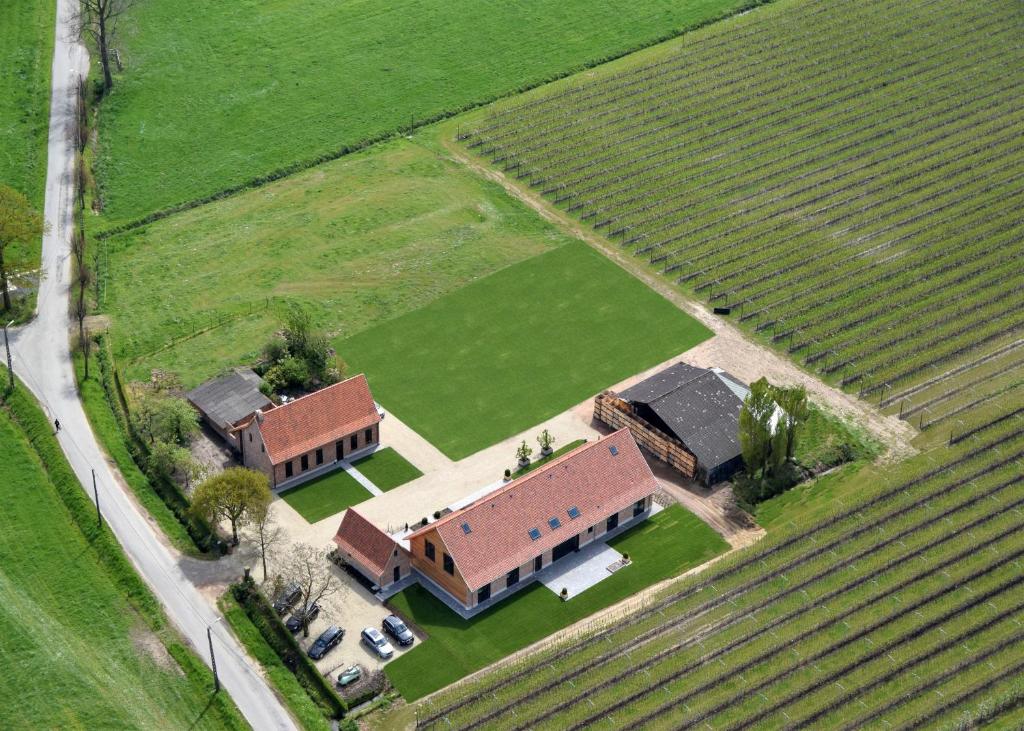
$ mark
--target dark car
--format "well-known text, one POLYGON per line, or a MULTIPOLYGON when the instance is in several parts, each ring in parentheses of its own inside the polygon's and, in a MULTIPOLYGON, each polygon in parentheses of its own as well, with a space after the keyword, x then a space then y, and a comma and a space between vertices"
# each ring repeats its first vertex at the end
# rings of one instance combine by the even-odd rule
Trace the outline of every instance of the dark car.
POLYGON ((336 626, 332 625, 319 636, 310 647, 307 653, 311 659, 318 660, 325 656, 328 652, 341 642, 344 635, 344 630, 336 626))
POLYGON ((293 633, 297 633, 302 627, 303 616, 304 612, 308 623, 310 623, 316 619, 320 612, 320 607, 318 603, 314 603, 305 609, 305 613, 302 608, 296 610, 286 622, 287 629, 293 633))
POLYGON ((292 583, 285 587, 273 603, 273 607, 279 616, 284 616, 301 597, 302 592, 300 586, 296 583, 292 583))
POLYGON ((411 645, 414 641, 414 636, 408 628, 400 618, 394 615, 388 615, 383 621, 382 625, 385 633, 397 641, 399 645, 406 646, 411 645))

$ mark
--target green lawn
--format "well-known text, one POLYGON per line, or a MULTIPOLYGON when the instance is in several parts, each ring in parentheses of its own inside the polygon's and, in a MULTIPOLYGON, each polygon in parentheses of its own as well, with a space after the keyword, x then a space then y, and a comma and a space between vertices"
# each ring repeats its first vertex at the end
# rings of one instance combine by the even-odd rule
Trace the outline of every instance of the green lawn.
POLYGON ((701 564, 728 549, 728 544, 707 525, 680 506, 674 505, 609 541, 619 552, 628 553, 633 563, 565 603, 542 584, 534 584, 469 621, 462 620, 418 584, 395 596, 390 602, 393 608, 428 634, 428 639, 384 667, 388 677, 408 702, 420 698, 649 586, 701 564))
POLYGON ((338 513, 351 506, 373 497, 363 486, 344 470, 338 469, 334 471, 288 490, 281 494, 282 499, 298 512, 305 520, 311 524, 338 513))
POLYGON ((197 0, 146 0, 119 23, 118 46, 127 65, 101 115, 100 176, 110 222, 137 218, 151 211, 209 195, 298 161, 311 159, 409 126, 410 119, 424 120, 484 102, 652 42, 749 5, 749 0, 609 0, 600 4, 581 0, 525 0, 509 4, 473 0, 394 0, 390 2, 311 0, 208 2, 197 0))
POLYGON ((355 372, 365 371, 378 401, 450 457, 457 460, 555 415, 615 383, 693 347, 712 333, 638 280, 583 243, 575 242, 494 273, 415 311, 344 340, 335 340, 336 348, 355 372))
POLYGON ((256 190, 190 211, 104 242, 102 311, 111 316, 113 353, 129 379, 148 379, 152 367, 178 373, 189 388, 233 365, 250 361, 281 323, 275 311, 282 301, 302 302, 330 335, 346 336, 419 307, 448 292, 506 266, 561 245, 569 240, 498 187, 425 147, 404 140, 387 143, 256 190), (224 324, 203 332, 218 320, 224 324))
MULTIPOLYGON (((9 185, 27 196, 37 210, 42 211, 45 179, 50 93, 50 81, 55 25, 55 3, 36 0, 5 0, 0 5, 0 97, 3 101, 0 105, 0 184, 9 185)), ((39 242, 13 244, 5 253, 6 264, 14 271, 39 268, 39 242)))
POLYGON ((371 481, 381 490, 385 492, 420 477, 423 473, 392 448, 388 447, 376 451, 366 457, 357 460, 353 464, 365 477, 371 481))
POLYGON ((88 539, 69 514, 65 500, 81 509, 86 498, 57 449, 46 420, 20 391, 11 401, 20 424, 13 422, 6 407, 0 405, 0 479, 6 497, 0 518, 0 652, 5 670, 0 687, 0 728, 241 728, 243 724, 227 698, 214 700, 209 672, 197 672, 198 661, 164 623, 157 604, 135 575, 107 531, 96 534, 90 520, 88 539), (19 421, 25 417, 32 421, 31 444, 19 421), (48 474, 39 459, 45 454, 47 468, 58 472, 48 474))

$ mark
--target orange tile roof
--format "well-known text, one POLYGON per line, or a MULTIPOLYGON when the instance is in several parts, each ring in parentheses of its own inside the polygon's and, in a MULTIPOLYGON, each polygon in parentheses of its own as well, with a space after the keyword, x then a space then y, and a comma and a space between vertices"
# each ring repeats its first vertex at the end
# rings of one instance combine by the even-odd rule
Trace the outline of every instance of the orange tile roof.
POLYGON ((383 575, 389 561, 398 545, 392 538, 371 523, 352 508, 348 508, 343 518, 336 535, 333 540, 347 557, 353 558, 364 567, 373 571, 379 576, 383 575))
POLYGON ((263 413, 258 426, 272 463, 279 464, 375 424, 381 421, 364 374, 360 374, 263 413))
POLYGON ((589 443, 502 487, 472 503, 413 533, 410 537, 436 530, 470 589, 474 591, 568 539, 655 492, 659 484, 628 430, 624 428, 604 439, 589 443), (572 507, 579 509, 579 517, 572 519, 567 512, 572 507), (562 525, 552 529, 548 521, 556 516, 562 525), (538 539, 532 540, 528 532, 535 528, 541 533, 538 539), (468 534, 463 527, 463 523, 469 526, 468 534))

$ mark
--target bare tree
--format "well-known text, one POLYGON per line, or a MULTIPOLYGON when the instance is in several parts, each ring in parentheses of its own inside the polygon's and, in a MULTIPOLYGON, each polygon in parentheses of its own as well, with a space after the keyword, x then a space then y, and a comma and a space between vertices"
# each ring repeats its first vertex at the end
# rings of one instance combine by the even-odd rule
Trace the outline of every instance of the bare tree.
POLYGON ((287 580, 295 582, 301 588, 302 596, 299 613, 304 638, 309 636, 309 620, 304 609, 339 591, 341 586, 335 577, 325 553, 307 544, 294 544, 284 572, 287 580))
POLYGON ((85 379, 89 379, 89 361, 92 345, 92 340, 90 331, 86 328, 84 331, 83 336, 80 342, 84 360, 84 375, 85 379))
POLYGON ((284 531, 276 523, 268 506, 261 513, 254 515, 250 523, 257 552, 262 564, 263 580, 266 583, 268 576, 268 559, 284 539, 284 531))
POLYGON ((116 30, 118 19, 135 4, 135 0, 80 0, 81 6, 74 20, 74 26, 80 35, 89 35, 97 47, 103 73, 103 96, 107 95, 112 90, 113 82, 110 61, 111 44, 116 35, 116 30))

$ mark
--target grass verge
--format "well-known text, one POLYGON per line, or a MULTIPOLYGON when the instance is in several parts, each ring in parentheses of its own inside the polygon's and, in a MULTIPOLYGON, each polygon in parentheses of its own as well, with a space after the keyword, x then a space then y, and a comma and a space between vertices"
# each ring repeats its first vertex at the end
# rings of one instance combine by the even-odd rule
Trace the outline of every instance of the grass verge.
POLYGON ((229 590, 218 600, 218 605, 237 638, 246 649, 262 666, 270 683, 295 717, 306 731, 329 731, 330 727, 328 720, 306 692, 295 676, 284 664, 279 656, 269 644, 229 590))
POLYGON ((678 355, 712 335, 708 329, 590 247, 578 240, 472 283, 413 312, 334 344, 355 371, 365 371, 378 401, 455 461, 548 419, 624 378, 678 355))
POLYGON ((0 613, 0 651, 17 672, 9 672, 0 692, 0 724, 5 728, 147 726, 241 729, 248 728, 227 694, 212 694, 212 676, 168 624, 159 604, 132 567, 109 529, 97 527, 94 509, 53 437, 50 423, 20 384, 14 391, 0 393, 0 482, 16 490, 3 513, 0 534, 0 578, 4 599, 0 613))
POLYGON ((710 527, 680 506, 675 504, 609 541, 616 550, 629 555, 633 563, 565 603, 542 584, 534 584, 468 621, 463 620, 417 584, 390 599, 390 606, 429 635, 428 639, 385 666, 385 673, 407 701, 416 700, 662 580, 670 578, 707 561, 728 549, 728 544, 710 527))

